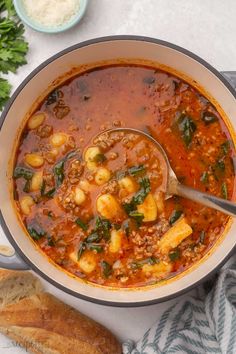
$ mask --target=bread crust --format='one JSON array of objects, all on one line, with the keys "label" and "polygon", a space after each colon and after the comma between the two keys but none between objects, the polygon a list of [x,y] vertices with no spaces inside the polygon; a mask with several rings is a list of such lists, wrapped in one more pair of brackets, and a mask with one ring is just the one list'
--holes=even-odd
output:
[{"label": "bread crust", "polygon": [[[0,311],[0,331],[8,331],[8,335],[15,336],[15,341],[22,342],[20,331],[16,332],[15,327],[20,327],[25,333],[25,329],[38,330],[34,332],[35,342],[40,335],[45,336],[45,330],[49,336],[63,345],[63,341],[69,345],[71,341],[75,341],[76,345],[72,352],[70,351],[57,352],[68,354],[82,354],[81,349],[84,345],[84,350],[83,354],[86,354],[87,348],[92,347],[88,354],[121,354],[121,346],[112,334],[104,327],[76,310],[70,306],[65,304],[50,294],[42,292],[23,299],[16,303],[8,305]],[[55,352],[42,352],[45,353],[54,353]]]}]

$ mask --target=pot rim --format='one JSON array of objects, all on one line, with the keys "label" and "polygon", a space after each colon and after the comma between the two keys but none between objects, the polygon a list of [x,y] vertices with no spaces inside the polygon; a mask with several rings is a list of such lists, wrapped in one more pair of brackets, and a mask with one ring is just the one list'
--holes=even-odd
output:
[{"label": "pot rim", "polygon": [[[223,76],[223,75],[207,62],[203,59],[190,51],[182,47],[166,41],[150,37],[134,35],[117,35],[111,36],[100,37],[84,41],[71,46],[57,53],[42,63],[29,74],[17,88],[6,105],[0,117],[0,130],[1,130],[9,110],[14,103],[15,99],[33,77],[49,64],[62,56],[80,48],[93,44],[110,41],[123,40],[127,40],[149,42],[171,48],[188,56],[204,66],[215,76],[220,80],[236,99],[236,92],[227,80]],[[215,273],[231,256],[236,248],[236,244],[231,250],[217,266],[207,274],[199,280],[185,288],[174,293],[166,296],[159,299],[136,302],[122,302],[101,300],[82,295],[62,285],[48,276],[43,272],[28,259],[23,252],[17,245],[13,236],[10,232],[6,224],[0,208],[0,224],[6,236],[20,257],[28,264],[30,268],[37,273],[44,279],[56,287],[65,292],[78,298],[95,303],[108,306],[121,307],[141,307],[155,304],[167,301],[179,297],[202,283]]]}]

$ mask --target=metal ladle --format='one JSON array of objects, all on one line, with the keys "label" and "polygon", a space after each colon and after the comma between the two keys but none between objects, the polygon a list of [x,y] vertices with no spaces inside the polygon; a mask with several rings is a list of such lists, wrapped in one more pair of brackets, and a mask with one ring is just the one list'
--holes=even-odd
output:
[{"label": "metal ladle", "polygon": [[153,143],[158,149],[161,153],[165,160],[167,167],[167,180],[166,199],[170,198],[171,196],[176,195],[189,199],[206,206],[220,211],[231,216],[236,216],[236,203],[208,194],[184,185],[179,182],[171,166],[168,158],[166,153],[161,144],[156,141],[153,137],[146,133],[137,129],[129,128],[112,128],[100,133],[97,137],[108,133],[123,132],[142,135]]}]

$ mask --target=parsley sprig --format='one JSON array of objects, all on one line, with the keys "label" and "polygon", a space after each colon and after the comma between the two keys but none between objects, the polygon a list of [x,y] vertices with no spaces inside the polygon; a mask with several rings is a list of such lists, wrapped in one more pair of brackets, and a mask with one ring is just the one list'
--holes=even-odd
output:
[{"label": "parsley sprig", "polygon": [[11,85],[7,79],[1,75],[10,73],[8,72],[16,73],[17,69],[21,66],[27,63],[26,59],[26,55],[28,51],[28,44],[25,40],[23,35],[24,33],[24,26],[17,17],[11,0],[0,0],[0,111],[3,109],[4,105],[9,98],[11,90]]}]

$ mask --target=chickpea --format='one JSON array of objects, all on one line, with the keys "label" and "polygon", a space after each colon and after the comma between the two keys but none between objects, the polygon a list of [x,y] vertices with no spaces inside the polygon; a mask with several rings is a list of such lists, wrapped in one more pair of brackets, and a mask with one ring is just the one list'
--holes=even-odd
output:
[{"label": "chickpea", "polygon": [[50,141],[50,142],[53,146],[54,148],[59,147],[65,144],[68,139],[68,136],[66,134],[62,133],[55,133],[51,136]]},{"label": "chickpea", "polygon": [[74,200],[77,205],[81,205],[86,200],[86,196],[84,192],[81,188],[77,187],[76,186]]},{"label": "chickpea", "polygon": [[109,181],[109,180],[111,176],[111,175],[110,171],[106,168],[101,167],[101,169],[100,167],[96,173],[95,177],[95,181],[97,185],[102,185]]},{"label": "chickpea", "polygon": [[91,190],[92,186],[86,179],[84,179],[79,182],[79,186],[83,191],[88,192]]},{"label": "chickpea", "polygon": [[28,121],[28,128],[32,130],[38,128],[44,121],[46,117],[45,113],[37,113],[30,117],[30,119]]},{"label": "chickpea", "polygon": [[29,153],[25,155],[25,162],[32,167],[41,167],[44,163],[44,159],[41,155],[34,153]]},{"label": "chickpea", "polygon": [[110,194],[103,194],[98,197],[97,200],[96,204],[97,210],[102,216],[108,219],[112,219],[120,215],[121,213],[120,205],[118,203],[114,196]]},{"label": "chickpea", "polygon": [[40,190],[41,187],[43,182],[43,173],[44,172],[40,171],[35,173],[34,174],[31,181],[31,191],[36,191]]},{"label": "chickpea", "polygon": [[29,215],[31,211],[31,207],[35,204],[33,198],[30,196],[24,196],[20,201],[20,206],[22,211],[25,215]]}]

